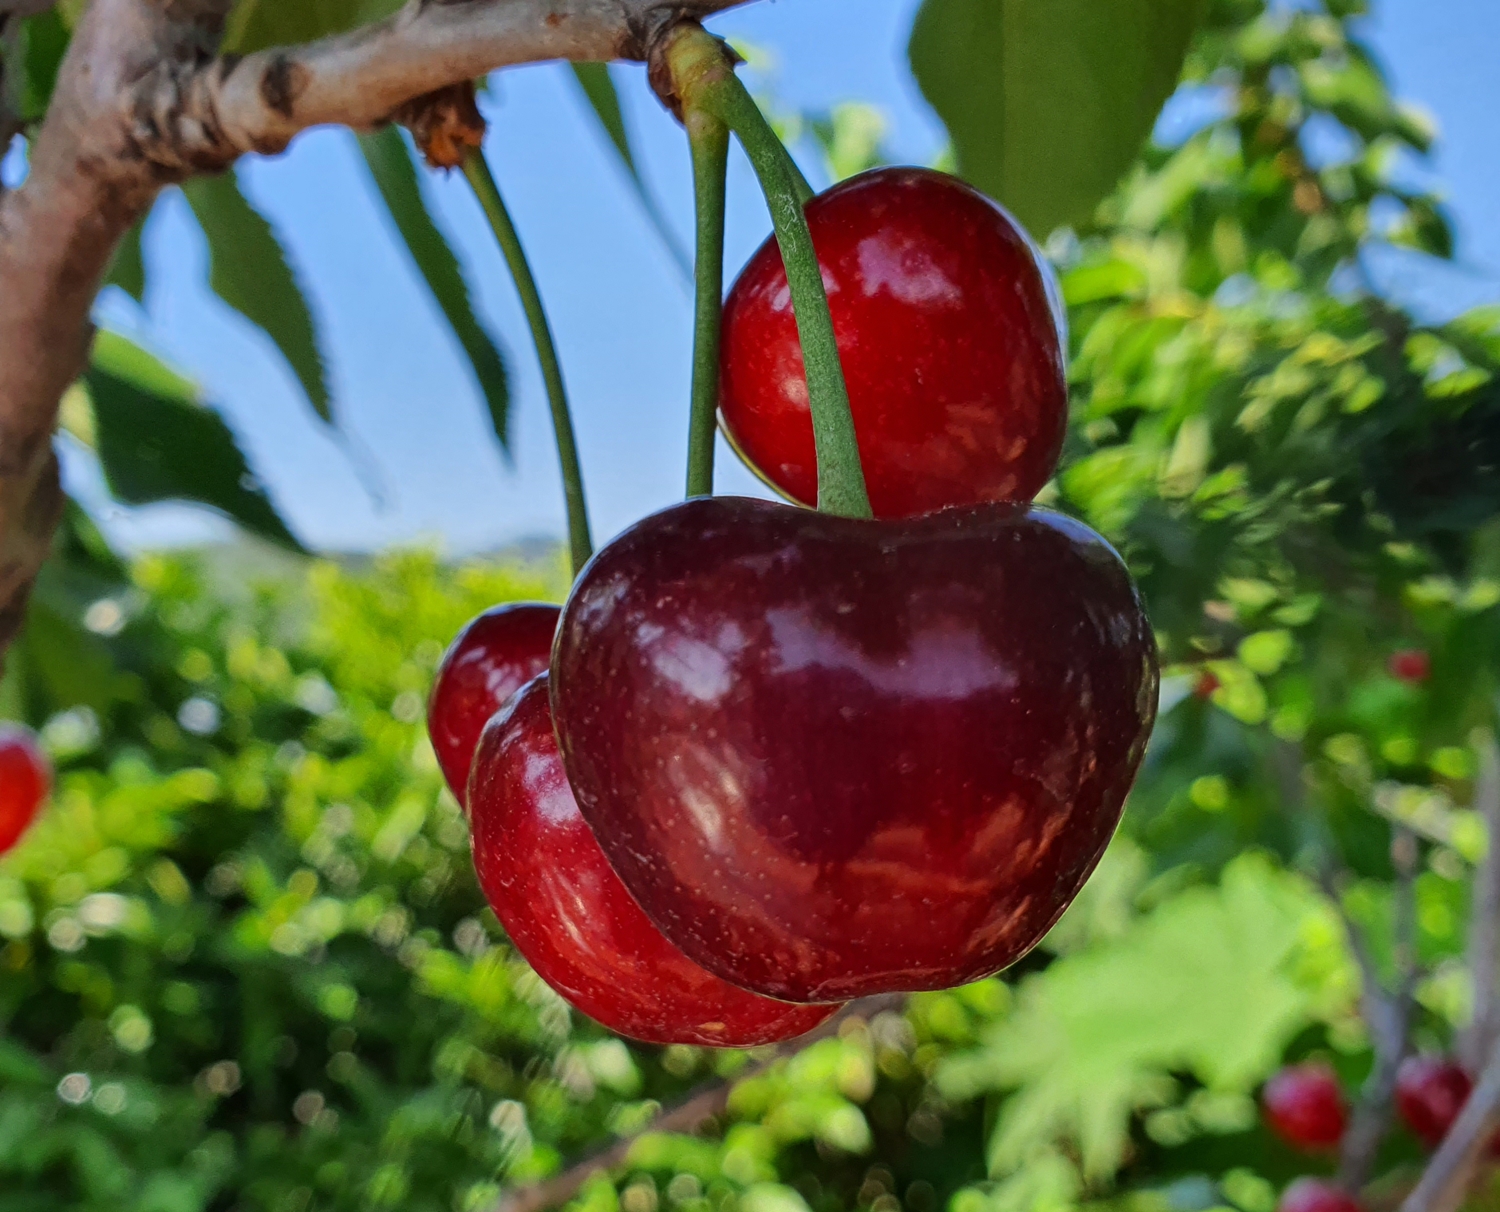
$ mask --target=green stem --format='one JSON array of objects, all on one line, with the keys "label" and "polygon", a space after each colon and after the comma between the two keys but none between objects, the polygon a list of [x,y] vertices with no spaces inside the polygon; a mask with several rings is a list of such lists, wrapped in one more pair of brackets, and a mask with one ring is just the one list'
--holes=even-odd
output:
[{"label": "green stem", "polygon": [[741,82],[731,74],[708,85],[703,92],[703,107],[720,118],[739,138],[761,182],[785,265],[803,354],[817,456],[819,484],[818,509],[851,518],[872,516],[832,320],[820,269],[798,191],[789,174],[785,149]]},{"label": "green stem", "polygon": [[714,462],[720,364],[720,340],[722,323],[726,177],[729,131],[722,122],[707,113],[696,112],[686,115],[694,172],[697,231],[695,270],[696,295],[691,414],[689,438],[687,497],[712,496],[714,484]]},{"label": "green stem", "polygon": [[815,192],[788,149],[781,143],[782,153],[787,173],[801,205],[805,207],[815,197]]},{"label": "green stem", "polygon": [[505,259],[521,301],[532,335],[549,401],[564,485],[572,565],[575,576],[592,555],[592,544],[574,430],[556,348],[539,292],[518,234],[481,149],[473,149],[464,160],[464,172],[488,220]]},{"label": "green stem", "polygon": [[824,512],[853,517],[872,517],[832,321],[816,253],[803,210],[803,198],[788,153],[734,71],[721,42],[695,24],[680,25],[665,52],[675,92],[685,114],[703,112],[717,118],[738,137],[757,174],[769,208],[786,269],[803,356],[817,456],[819,489],[818,508]]}]

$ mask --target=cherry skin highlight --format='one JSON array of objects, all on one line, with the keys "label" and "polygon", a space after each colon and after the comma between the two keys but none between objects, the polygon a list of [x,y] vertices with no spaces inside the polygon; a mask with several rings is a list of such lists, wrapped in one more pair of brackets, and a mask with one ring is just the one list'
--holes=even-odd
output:
[{"label": "cherry skin highlight", "polygon": [[1306,1151],[1320,1151],[1336,1149],[1347,1126],[1348,1112],[1344,1096],[1335,1073],[1325,1064],[1311,1062],[1284,1068],[1267,1081],[1262,1092],[1262,1103],[1267,1123],[1278,1136],[1291,1146]]},{"label": "cherry skin highlight", "polygon": [[428,733],[448,786],[461,805],[466,805],[466,789],[476,745],[487,722],[523,684],[547,669],[560,608],[545,603],[515,603],[496,607],[474,618],[453,641],[442,660],[429,700]]},{"label": "cherry skin highlight", "polygon": [[546,675],[527,684],[485,728],[475,758],[469,790],[474,859],[483,891],[515,946],[543,979],[576,1007],[611,1030],[647,1043],[749,1047],[801,1036],[831,1016],[838,1007],[795,1005],[757,996],[722,981],[690,961],[664,938],[626,891],[577,809],[553,734]]},{"label": "cherry skin highlight", "polygon": [[849,520],[762,501],[710,497],[675,506],[637,524],[594,557],[563,609],[550,686],[557,734],[577,803],[623,883],[672,943],[711,972],[755,992],[792,1001],[835,1001],[878,992],[952,987],[998,971],[1032,948],[1076,895],[1114,831],[1155,715],[1159,675],[1154,638],[1124,564],[1103,539],[1070,518],[1013,504],[972,507],[896,522]]},{"label": "cherry skin highlight", "polygon": [[34,737],[28,730],[11,725],[0,725],[0,855],[14,848],[33,821],[50,792],[51,784],[50,764]]},{"label": "cherry skin highlight", "polygon": [[1294,1181],[1285,1189],[1277,1206],[1277,1212],[1364,1212],[1363,1206],[1355,1197],[1338,1185],[1328,1180],[1312,1178],[1301,1178]]},{"label": "cherry skin highlight", "polygon": [[[950,506],[1001,500],[1029,501],[1054,472],[1067,424],[1064,323],[1040,255],[1018,224],[999,205],[952,176],[919,168],[883,168],[851,178],[812,200],[805,211],[823,273],[873,511],[881,518],[912,516]],[[780,249],[772,237],[753,256],[729,292],[725,306],[721,366],[721,419],[729,441],[756,473],[792,500],[812,506],[817,498],[816,458],[802,354]]]}]

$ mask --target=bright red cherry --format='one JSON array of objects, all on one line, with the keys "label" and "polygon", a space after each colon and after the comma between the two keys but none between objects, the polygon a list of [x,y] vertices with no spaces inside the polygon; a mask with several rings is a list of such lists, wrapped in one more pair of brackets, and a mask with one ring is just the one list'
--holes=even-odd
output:
[{"label": "bright red cherry", "polygon": [[1431,672],[1431,663],[1428,653],[1419,649],[1397,651],[1388,659],[1387,668],[1392,677],[1410,683],[1422,683],[1429,679]]},{"label": "bright red cherry", "polygon": [[476,755],[469,790],[474,858],[483,891],[514,944],[542,978],[582,1011],[620,1034],[647,1042],[746,1047],[797,1037],[826,1020],[838,1007],[794,1005],[757,996],[718,979],[682,955],[647,918],[614,873],[577,807],[554,740],[546,675],[529,683],[485,729]]},{"label": "bright red cherry", "polygon": [[1414,1055],[1404,1060],[1398,1070],[1396,1090],[1396,1103],[1402,1118],[1414,1134],[1431,1148],[1439,1145],[1466,1102],[1472,1089],[1472,1082],[1468,1074],[1452,1059],[1434,1055]]},{"label": "bright red cherry", "polygon": [[33,736],[28,730],[12,725],[0,725],[0,854],[4,854],[14,847],[31,824],[50,792],[51,782],[50,764]]},{"label": "bright red cherry", "polygon": [[1156,713],[1157,649],[1138,596],[1120,557],[1090,529],[1061,515],[1012,504],[988,505],[887,522],[839,518],[762,501],[708,497],[676,506],[638,523],[594,557],[564,607],[552,669],[552,702],[559,741],[580,809],[625,885],[675,946],[712,972],[763,995],[810,1002],[961,984],[1003,969],[1038,942],[1081,888],[1114,831]]},{"label": "bright red cherry", "polygon": [[465,792],[476,745],[487,722],[523,684],[547,669],[560,608],[548,603],[514,603],[495,607],[472,620],[451,644],[440,665],[429,700],[428,723],[430,739],[449,787],[460,804],[466,804]]},{"label": "bright red cherry", "polygon": [[1364,1212],[1363,1207],[1356,1198],[1344,1189],[1331,1181],[1314,1178],[1301,1178],[1294,1181],[1285,1189],[1277,1206],[1277,1212]]},{"label": "bright red cherry", "polygon": [[1293,1147],[1308,1151],[1329,1150],[1338,1146],[1347,1124],[1348,1112],[1342,1089],[1333,1070],[1325,1064],[1310,1062],[1284,1068],[1267,1082],[1262,1090],[1262,1101],[1266,1120],[1275,1133]]},{"label": "bright red cherry", "polygon": [[[871,501],[876,517],[906,517],[950,506],[1001,500],[1029,501],[1053,473],[1063,443],[1067,411],[1065,322],[1040,254],[1014,219],[995,203],[952,176],[918,168],[885,168],[855,176],[814,199],[806,209],[829,299]],[[816,459],[803,362],[781,252],[772,238],[753,256],[728,294],[724,309],[720,412],[727,437],[754,470],[783,493],[807,505],[817,501]]]}]

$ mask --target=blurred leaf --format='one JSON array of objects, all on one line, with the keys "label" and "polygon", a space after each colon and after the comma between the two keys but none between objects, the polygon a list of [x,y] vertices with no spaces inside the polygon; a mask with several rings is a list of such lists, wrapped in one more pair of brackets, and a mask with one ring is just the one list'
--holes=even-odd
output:
[{"label": "blurred leaf", "polygon": [[238,0],[228,19],[223,50],[241,55],[269,47],[302,43],[349,30],[387,17],[400,8],[403,0]]},{"label": "blurred leaf", "polygon": [[1037,237],[1046,237],[1057,225],[1085,223],[1135,157],[1178,80],[1188,43],[1203,8],[1199,0],[925,0],[913,27],[909,54],[920,88],[949,128],[962,175],[1006,205]]},{"label": "blurred leaf", "polygon": [[20,24],[13,41],[9,38],[5,47],[5,72],[7,88],[11,91],[21,118],[28,122],[39,121],[45,114],[54,88],[59,67],[70,40],[70,33],[60,13],[54,9],[25,19]]},{"label": "blurred leaf", "polygon": [[469,360],[485,398],[493,429],[501,446],[509,449],[508,418],[510,392],[507,371],[499,346],[474,314],[471,298],[456,256],[428,213],[420,188],[417,173],[404,136],[395,126],[389,126],[377,132],[361,136],[358,143],[390,217]]},{"label": "blurred leaf", "polygon": [[284,524],[250,470],[229,428],[216,413],[200,404],[195,387],[144,350],[115,334],[102,331],[96,340],[91,367],[85,376],[94,412],[96,451],[113,495],[129,505],[173,499],[199,502],[221,511],[248,530],[281,545],[301,551],[300,544]]},{"label": "blurred leaf", "polygon": [[571,64],[575,78],[599,123],[610,140],[629,176],[643,210],[684,275],[691,279],[691,262],[643,178],[636,161],[617,92],[606,62],[579,62]]},{"label": "blurred leaf", "polygon": [[192,179],[181,187],[210,245],[210,285],[218,296],[269,336],[292,368],[320,419],[333,424],[329,393],[314,320],[283,249],[268,222],[245,199],[232,173]]},{"label": "blurred leaf", "polygon": [[143,303],[146,286],[146,273],[141,242],[145,219],[141,218],[133,225],[117,249],[105,279],[105,284],[118,286],[139,303]]},{"label": "blurred leaf", "polygon": [[1251,855],[1229,864],[1218,888],[1191,888],[1161,905],[1115,941],[1066,956],[1023,984],[1016,1012],[993,1028],[980,1051],[950,1059],[939,1076],[940,1089],[959,1099],[988,1090],[1016,1089],[996,1127],[990,1155],[997,1172],[1007,1172],[1037,1150],[1062,1139],[1079,1144],[1086,1174],[1097,1179],[1111,1174],[1123,1159],[1131,1114],[1167,1098],[1173,1072],[1191,1073],[1212,1089],[1246,1093],[1278,1063],[1284,1047],[1314,1016],[1319,991],[1297,981],[1291,963],[1309,920],[1325,910],[1304,882],[1276,869],[1265,857]]}]

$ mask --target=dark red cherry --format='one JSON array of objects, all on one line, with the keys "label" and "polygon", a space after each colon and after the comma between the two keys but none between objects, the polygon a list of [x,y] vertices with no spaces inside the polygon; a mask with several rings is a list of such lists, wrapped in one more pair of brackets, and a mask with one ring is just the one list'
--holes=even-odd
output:
[{"label": "dark red cherry", "polygon": [[529,683],[485,729],[475,758],[469,790],[474,859],[483,891],[515,946],[544,980],[582,1011],[617,1033],[646,1042],[747,1047],[798,1037],[829,1018],[838,1007],[794,1005],[757,996],[720,980],[682,955],[647,918],[614,873],[576,806],[554,738],[545,675]]},{"label": "dark red cherry", "polygon": [[1261,1094],[1266,1121],[1276,1134],[1293,1147],[1307,1151],[1318,1151],[1336,1148],[1343,1136],[1348,1120],[1347,1106],[1337,1076],[1327,1064],[1309,1062],[1283,1068],[1266,1083]]},{"label": "dark red cherry", "polygon": [[[1017,223],[997,204],[950,175],[917,168],[885,168],[853,177],[814,199],[805,210],[827,289],[871,502],[877,517],[906,517],[950,506],[1001,500],[1029,501],[1054,472],[1067,424],[1064,322],[1041,257]],[[784,494],[807,505],[817,501],[816,457],[801,350],[780,249],[772,238],[750,260],[727,296],[721,364],[721,415],[727,437],[753,469]]]},{"label": "dark red cherry", "polygon": [[1472,1089],[1472,1081],[1464,1069],[1451,1059],[1434,1055],[1414,1055],[1404,1060],[1398,1070],[1395,1101],[1402,1118],[1413,1133],[1428,1146],[1434,1148],[1441,1143],[1466,1102]]},{"label": "dark red cherry", "polygon": [[474,618],[454,640],[442,660],[429,700],[428,725],[430,738],[448,786],[460,804],[466,804],[465,793],[475,748],[487,722],[523,684],[547,669],[559,611],[556,605],[540,603],[513,603],[496,607]]},{"label": "dark red cherry", "polygon": [[1118,555],[1090,529],[1061,515],[1016,505],[987,505],[892,522],[843,519],[761,501],[717,497],[688,501],[640,522],[594,557],[564,607],[552,669],[552,702],[560,745],[581,810],[626,886],[675,946],[724,979],[768,996],[808,1002],[961,984],[1004,968],[1036,944],[1076,894],[1111,838],[1156,714],[1157,650],[1137,593]]},{"label": "dark red cherry", "polygon": [[0,854],[4,854],[14,847],[31,824],[50,792],[51,782],[51,766],[33,735],[28,730],[14,725],[0,724]]},{"label": "dark red cherry", "polygon": [[1343,1188],[1328,1180],[1313,1178],[1301,1178],[1294,1181],[1285,1189],[1277,1206],[1277,1212],[1364,1212],[1363,1207],[1357,1199]]},{"label": "dark red cherry", "polygon": [[1428,653],[1419,649],[1397,651],[1389,657],[1387,668],[1392,677],[1410,683],[1421,683],[1429,679],[1431,672],[1431,663]]}]

